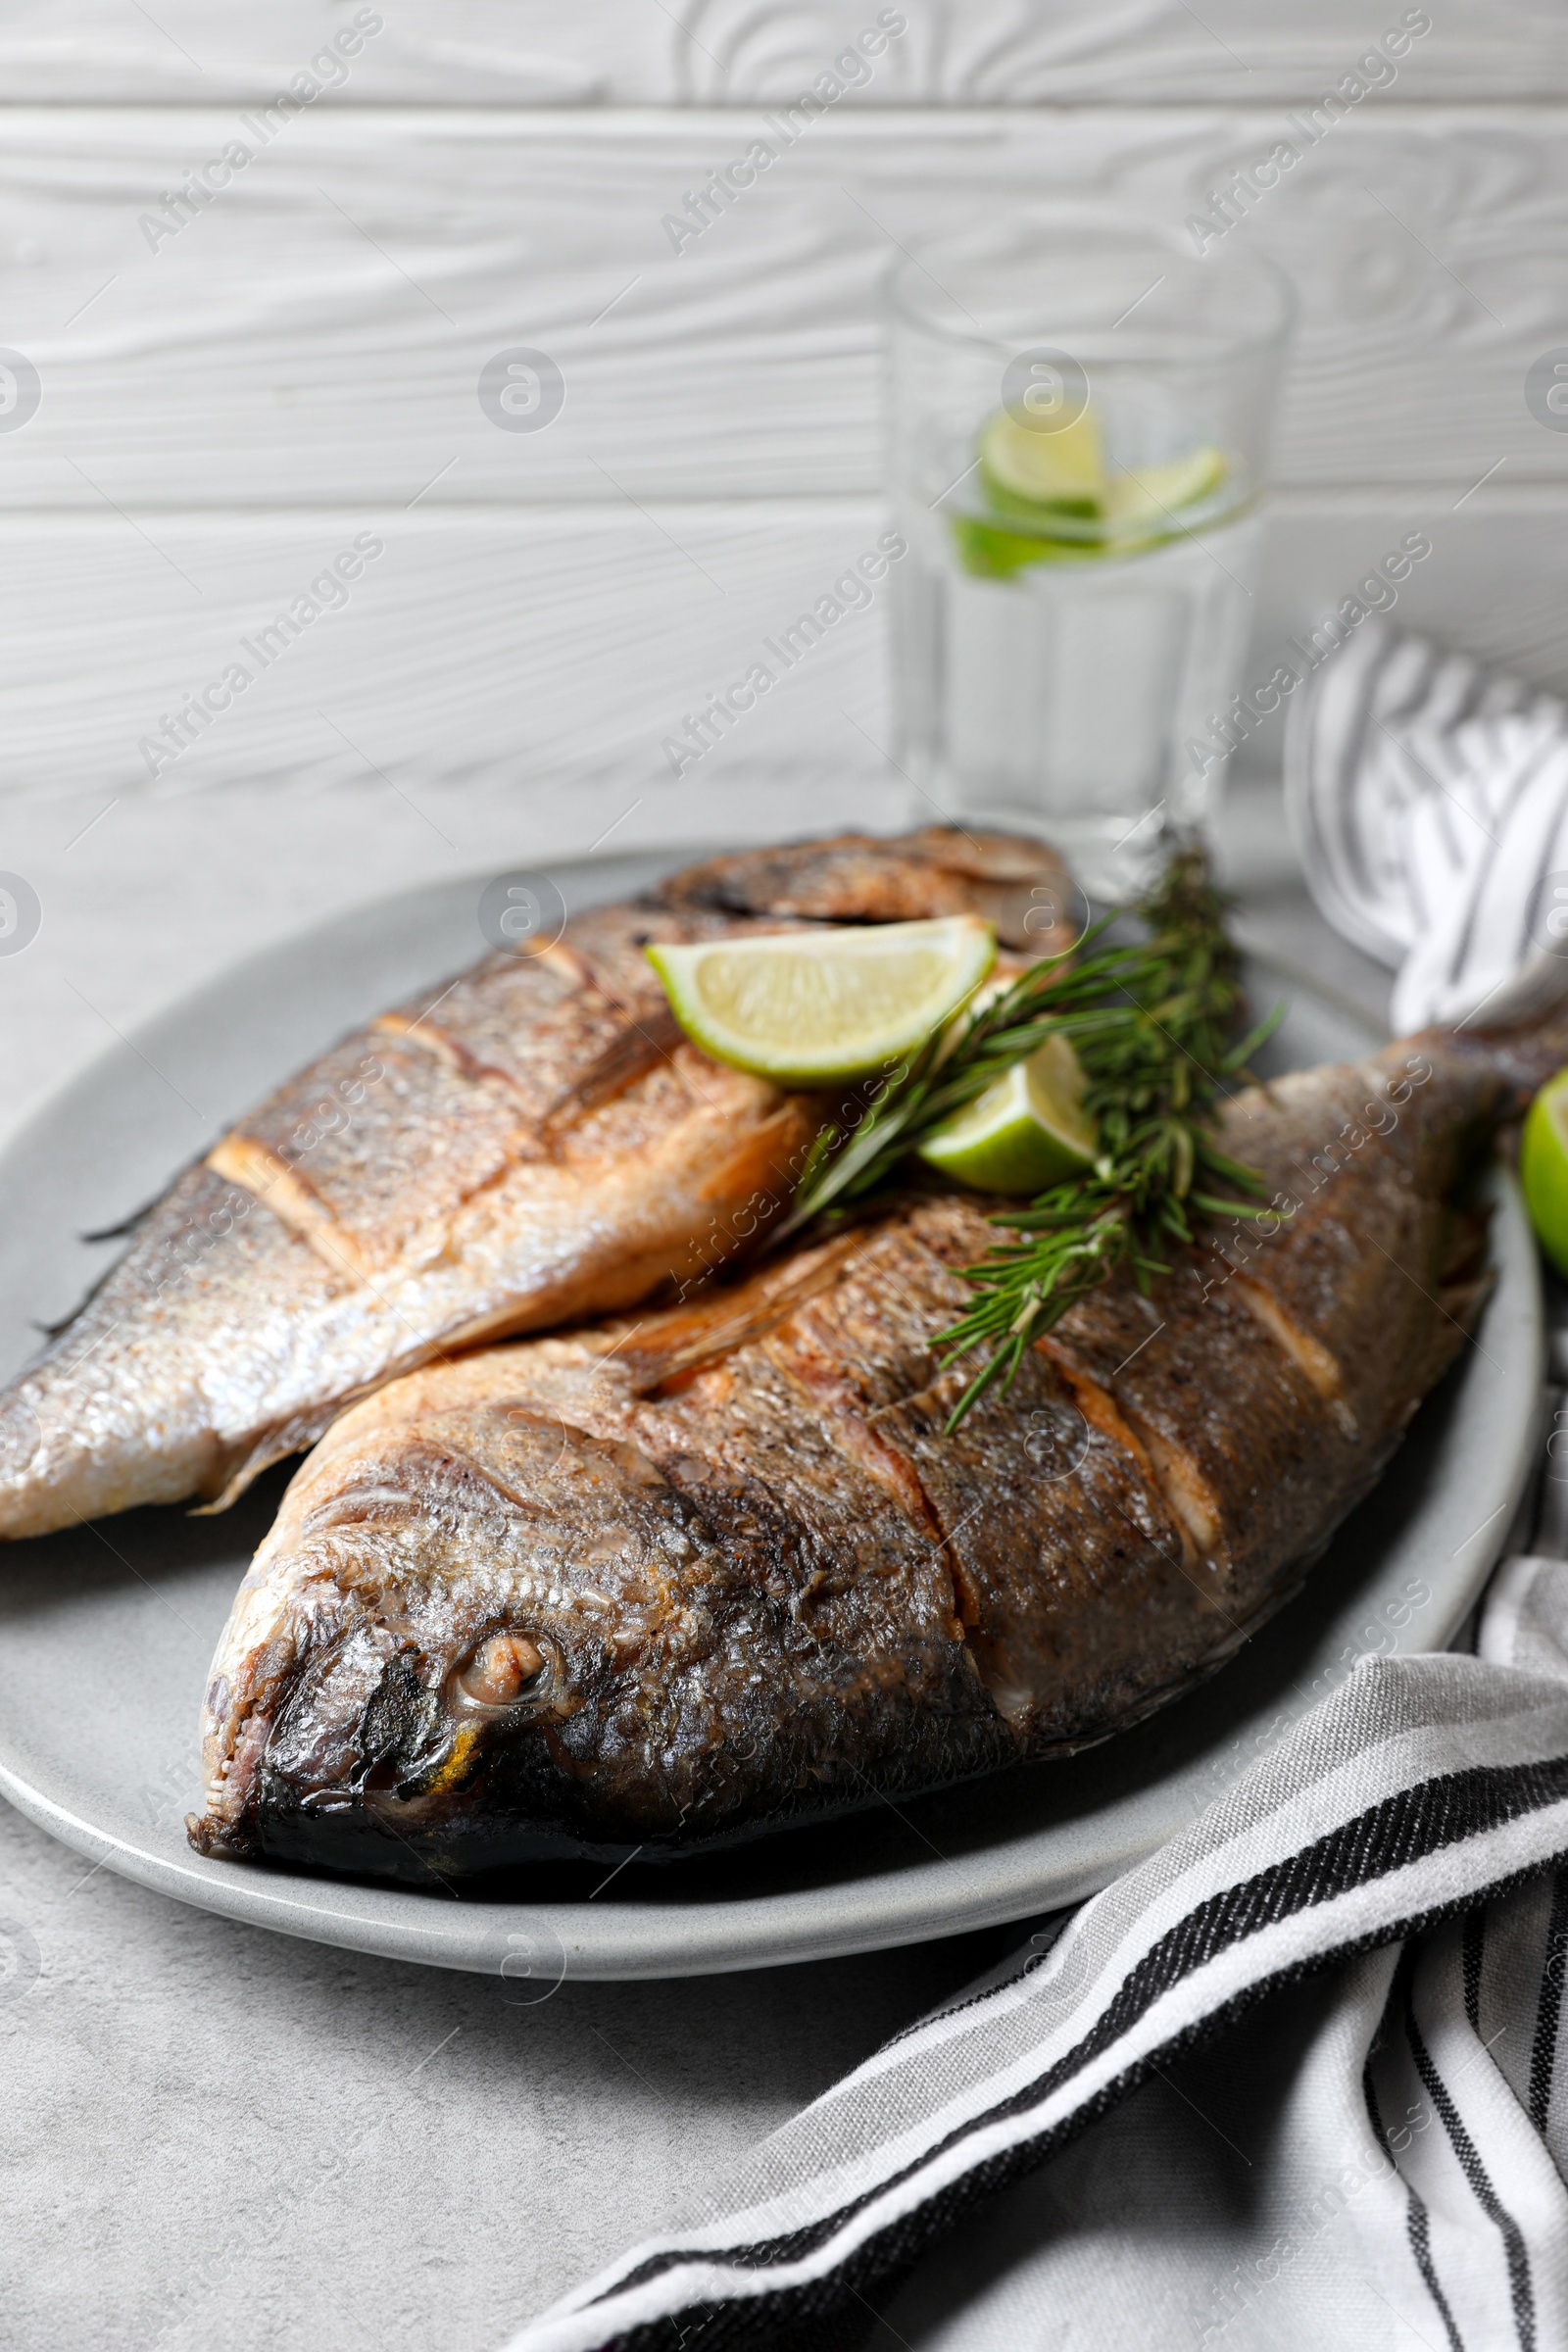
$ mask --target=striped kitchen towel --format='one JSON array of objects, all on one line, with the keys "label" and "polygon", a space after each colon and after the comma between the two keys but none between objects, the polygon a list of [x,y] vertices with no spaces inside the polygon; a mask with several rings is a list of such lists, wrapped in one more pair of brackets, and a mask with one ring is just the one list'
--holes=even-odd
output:
[{"label": "striped kitchen towel", "polygon": [[1491,1022],[1568,985],[1568,709],[1558,699],[1370,619],[1297,690],[1291,709],[1285,762],[1287,809],[1311,895],[1327,919],[1362,950],[1398,971],[1390,1015],[1395,1035],[1482,1015]]},{"label": "striped kitchen towel", "polygon": [[[1060,1923],[1044,1923],[991,1978],[893,2041],[759,2148],[708,2212],[639,2247],[514,2337],[509,2352],[1147,2352],[1148,2346],[1541,2352],[1568,2341],[1568,2047],[1559,2030],[1568,1925],[1568,1562],[1543,1550],[1511,1557],[1493,1582],[1473,1654],[1367,1659],[1181,1837]],[[1549,1546],[1568,1513],[1557,1507],[1535,1542]]]}]

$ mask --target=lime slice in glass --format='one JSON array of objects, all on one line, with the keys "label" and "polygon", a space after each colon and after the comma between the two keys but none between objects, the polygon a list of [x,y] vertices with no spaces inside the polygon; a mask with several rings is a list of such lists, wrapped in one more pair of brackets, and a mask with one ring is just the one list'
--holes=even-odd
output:
[{"label": "lime slice in glass", "polygon": [[1071,422],[1053,432],[1022,424],[1006,410],[997,412],[981,430],[978,446],[982,480],[992,505],[1002,514],[1016,513],[1025,517],[1046,514],[1093,519],[1101,514],[1104,483],[1100,425],[1093,408],[1087,408]]},{"label": "lime slice in glass", "polygon": [[1095,1132],[1083,1114],[1084,1074],[1069,1043],[1059,1035],[1050,1038],[1027,1060],[1014,1064],[1006,1074],[919,1147],[920,1157],[974,1190],[1030,1197],[1082,1172],[1093,1160],[1097,1147]]},{"label": "lime slice in glass", "polygon": [[992,417],[980,435],[981,480],[991,515],[956,514],[952,524],[958,561],[974,576],[1008,580],[1027,565],[1124,557],[1181,533],[1189,511],[1212,499],[1229,478],[1229,463],[1220,448],[1203,444],[1177,460],[1104,475],[1099,422],[1090,409],[1071,425],[1053,435],[1029,430],[1004,411]]},{"label": "lime slice in glass", "polygon": [[1142,467],[1109,477],[1104,489],[1103,511],[1109,534],[1119,537],[1141,532],[1182,528],[1181,511],[1212,497],[1225,483],[1229,470],[1224,453],[1216,447],[1204,445],[1173,462]]},{"label": "lime slice in glass", "polygon": [[1520,1153],[1520,1174],[1532,1221],[1543,1248],[1557,1269],[1568,1276],[1568,1069],[1553,1077],[1536,1096],[1525,1121]]},{"label": "lime slice in glass", "polygon": [[918,1047],[967,1001],[996,960],[993,927],[971,914],[934,920],[681,945],[650,945],[646,951],[664,987],[676,1018],[689,1037],[711,1058],[790,1087],[829,1087],[888,1067]]},{"label": "lime slice in glass", "polygon": [[1069,541],[1015,531],[971,515],[959,514],[952,518],[955,546],[964,569],[977,578],[1009,579],[1026,565],[1101,560],[1107,550],[1099,536]]}]

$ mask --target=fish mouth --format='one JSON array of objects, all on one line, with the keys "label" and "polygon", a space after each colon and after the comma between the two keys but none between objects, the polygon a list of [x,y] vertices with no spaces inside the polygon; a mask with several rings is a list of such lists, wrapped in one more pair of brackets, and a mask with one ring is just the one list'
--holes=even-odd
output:
[{"label": "fish mouth", "polygon": [[566,1827],[577,1778],[557,1734],[581,1708],[568,1656],[557,1635],[536,1623],[498,1617],[449,1646],[426,1644],[407,1622],[358,1616],[306,1650],[267,1713],[250,1717],[235,1746],[240,1783],[188,1829],[197,1849],[219,1858],[279,1861],[433,1886],[537,1860],[597,1852]]}]

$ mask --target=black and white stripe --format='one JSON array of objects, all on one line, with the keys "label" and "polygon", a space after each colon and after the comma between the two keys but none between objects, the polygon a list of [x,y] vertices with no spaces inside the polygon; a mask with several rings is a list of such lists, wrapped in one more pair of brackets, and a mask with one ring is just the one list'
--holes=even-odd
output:
[{"label": "black and white stripe", "polygon": [[1534,986],[1568,984],[1568,711],[1557,699],[1370,619],[1296,690],[1286,741],[1286,803],[1310,891],[1327,919],[1368,954],[1397,970],[1392,1025],[1404,1034],[1434,1022],[1458,1023],[1486,1006],[1494,1018],[1507,985],[1533,966]]},{"label": "black and white stripe", "polygon": [[1417,2338],[1470,2347],[1568,2342],[1568,2196],[1556,2168],[1568,2120],[1557,1978],[1568,1936],[1568,1878],[1542,1875],[1568,1853],[1568,1563],[1526,1558],[1508,1564],[1484,1623],[1480,1656],[1370,1660],[1187,1833],[956,2004],[899,2037],[757,2151],[717,2211],[626,2258],[515,2338],[509,2352],[668,2352],[677,2347],[846,2347],[863,2341],[886,2295],[963,2217],[1045,2163],[1200,2036],[1215,2034],[1279,1986],[1408,1937],[1365,2072],[1363,2131],[1397,2183],[1371,2200],[1394,2235],[1384,2300],[1405,2296]]}]

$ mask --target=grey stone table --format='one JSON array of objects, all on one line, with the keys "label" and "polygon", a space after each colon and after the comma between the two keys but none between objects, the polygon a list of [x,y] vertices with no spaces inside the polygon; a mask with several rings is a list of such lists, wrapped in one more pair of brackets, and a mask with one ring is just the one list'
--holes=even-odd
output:
[{"label": "grey stone table", "polygon": [[[847,1961],[686,1984],[564,1986],[531,2006],[522,1986],[362,1958],[217,1921],[91,1868],[0,1803],[0,2342],[38,2352],[173,2352],[240,2340],[257,2352],[378,2352],[413,2344],[489,2345],[635,2236],[699,2202],[740,2151],[995,1956],[996,1934]],[[23,954],[0,959],[0,1134],[105,1041],[221,964],[319,915],[430,876],[582,852],[602,818],[623,849],[712,832],[672,810],[542,809],[489,786],[414,811],[346,791],[302,802],[269,791],[109,806],[10,805],[0,867],[25,875],[43,903],[42,930]],[[1272,793],[1235,795],[1222,842],[1250,944],[1381,1018],[1387,978],[1328,934],[1299,892]],[[731,816],[731,831],[762,838],[822,823],[826,809],[760,802]]]}]

